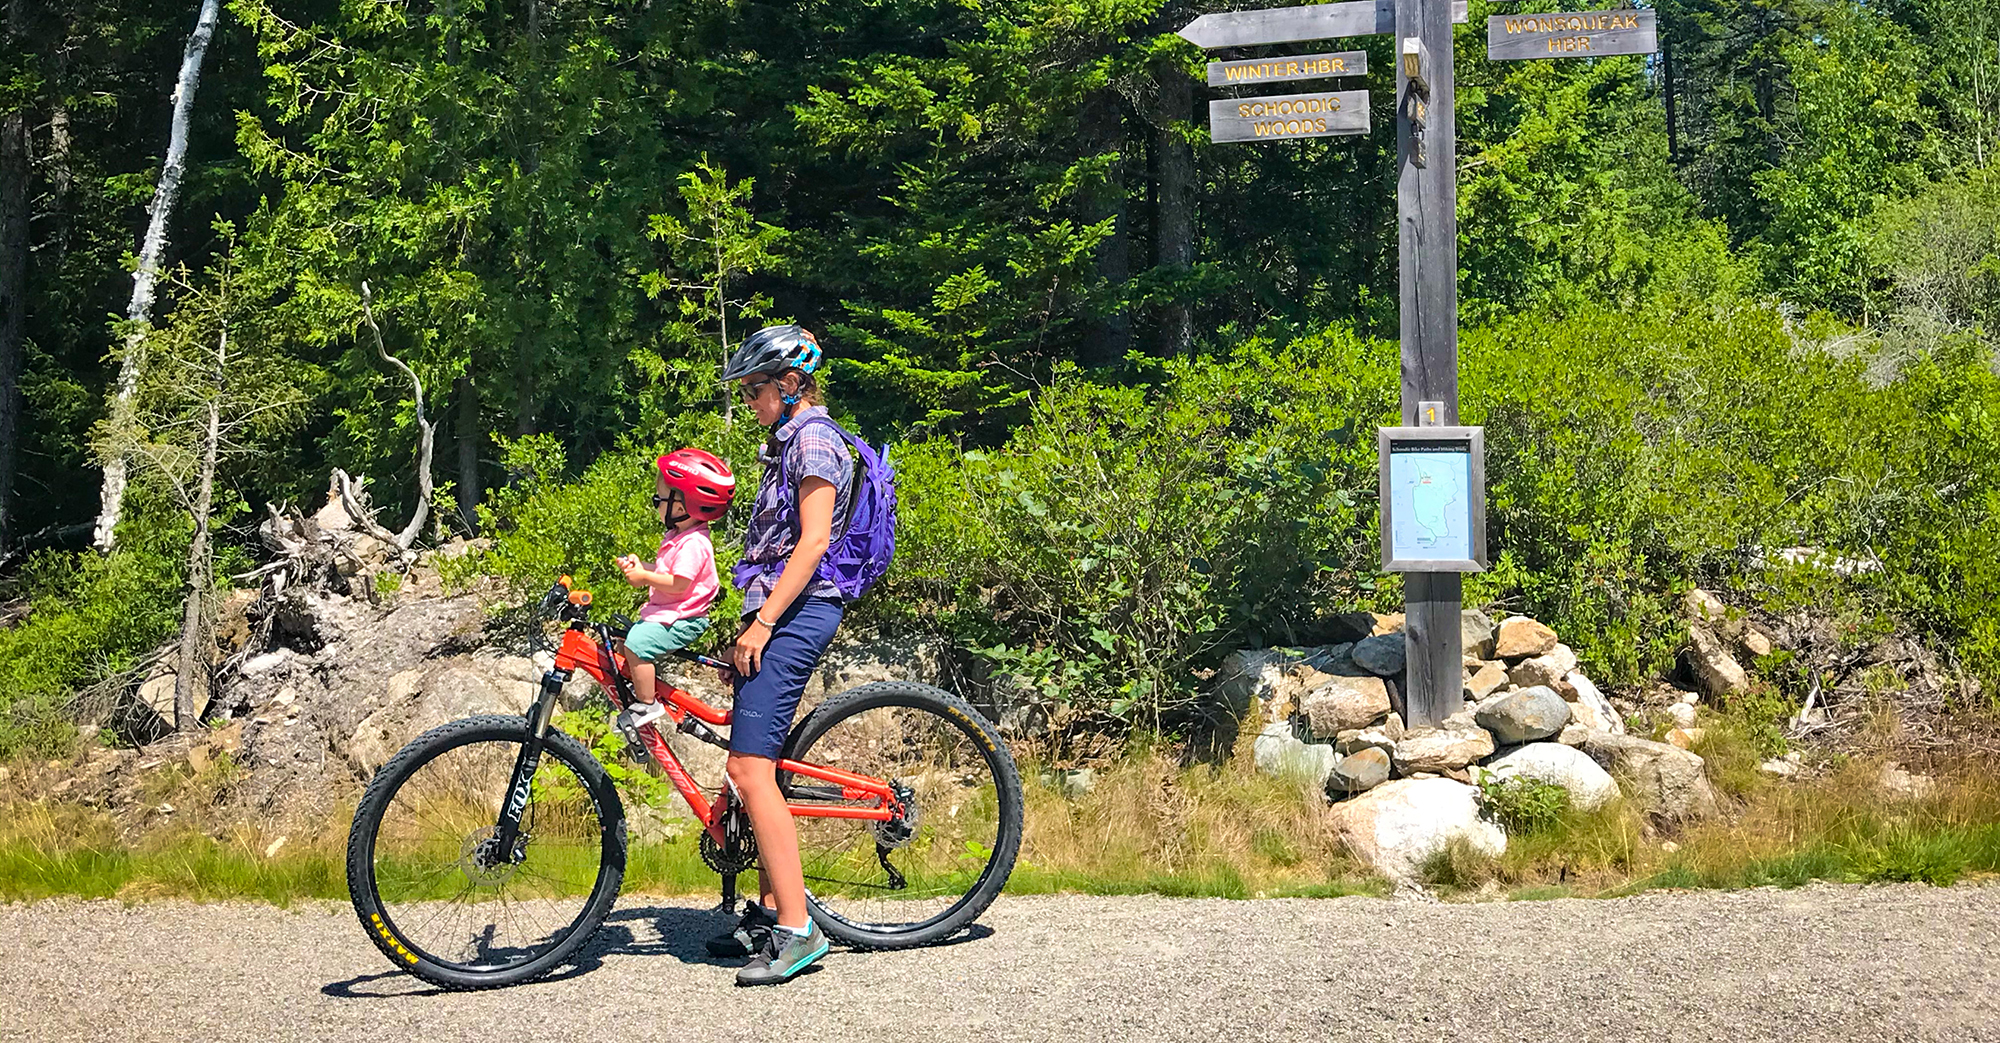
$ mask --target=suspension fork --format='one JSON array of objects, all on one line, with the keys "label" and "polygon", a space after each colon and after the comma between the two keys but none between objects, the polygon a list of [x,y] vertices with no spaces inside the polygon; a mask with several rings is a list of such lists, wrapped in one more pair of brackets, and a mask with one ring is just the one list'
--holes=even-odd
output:
[{"label": "suspension fork", "polygon": [[526,714],[531,724],[530,735],[518,754],[495,831],[495,861],[516,862],[515,851],[522,819],[530,797],[531,785],[545,747],[546,736],[556,703],[572,671],[564,669],[552,669],[544,674],[538,699]]}]

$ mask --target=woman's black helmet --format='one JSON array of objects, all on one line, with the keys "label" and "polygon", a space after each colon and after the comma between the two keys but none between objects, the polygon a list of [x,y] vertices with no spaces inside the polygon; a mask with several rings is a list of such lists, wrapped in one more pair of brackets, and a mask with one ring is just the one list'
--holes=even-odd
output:
[{"label": "woman's black helmet", "polygon": [[767,326],[750,335],[729,359],[721,376],[723,381],[731,381],[755,374],[776,374],[788,369],[796,369],[809,375],[817,369],[823,357],[815,336],[801,326],[788,324]]}]

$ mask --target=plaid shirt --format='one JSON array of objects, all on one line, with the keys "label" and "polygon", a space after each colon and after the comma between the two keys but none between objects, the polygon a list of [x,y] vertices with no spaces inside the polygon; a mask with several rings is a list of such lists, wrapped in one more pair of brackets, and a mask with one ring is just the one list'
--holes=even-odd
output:
[{"label": "plaid shirt", "polygon": [[[854,460],[845,441],[830,425],[822,423],[805,424],[807,418],[828,416],[824,407],[812,406],[799,410],[772,435],[784,454],[789,487],[780,485],[778,459],[765,446],[757,457],[764,467],[745,534],[744,561],[774,563],[786,561],[798,542],[793,528],[780,514],[781,505],[795,518],[800,485],[806,477],[820,477],[833,484],[836,494],[830,540],[837,540],[842,534],[852,491]],[[743,613],[746,618],[760,608],[777,582],[776,573],[761,573],[744,590]],[[832,582],[816,575],[800,595],[840,599],[840,592]]]}]

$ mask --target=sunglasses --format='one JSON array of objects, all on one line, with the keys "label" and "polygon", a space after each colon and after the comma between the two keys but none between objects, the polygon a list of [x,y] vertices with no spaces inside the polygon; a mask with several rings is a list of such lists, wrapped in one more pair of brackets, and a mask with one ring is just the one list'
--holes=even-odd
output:
[{"label": "sunglasses", "polygon": [[762,392],[764,388],[774,383],[774,380],[767,379],[753,382],[745,382],[739,386],[738,393],[742,401],[747,403],[755,400]]},{"label": "sunglasses", "polygon": [[657,508],[662,505],[670,502],[676,497],[677,493],[671,493],[666,496],[661,496],[655,493],[651,498],[653,507]]}]

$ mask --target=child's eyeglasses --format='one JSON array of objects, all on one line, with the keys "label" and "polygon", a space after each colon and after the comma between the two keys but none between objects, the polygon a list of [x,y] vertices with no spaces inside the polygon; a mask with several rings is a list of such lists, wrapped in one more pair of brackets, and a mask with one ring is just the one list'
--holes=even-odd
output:
[{"label": "child's eyeglasses", "polygon": [[656,508],[673,500],[674,495],[663,496],[656,494],[651,497],[653,507]]}]

